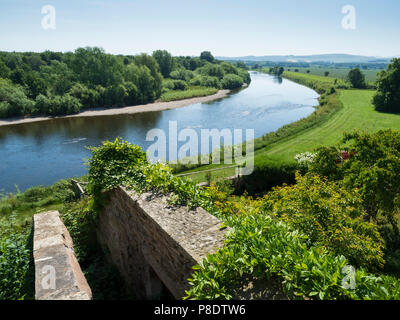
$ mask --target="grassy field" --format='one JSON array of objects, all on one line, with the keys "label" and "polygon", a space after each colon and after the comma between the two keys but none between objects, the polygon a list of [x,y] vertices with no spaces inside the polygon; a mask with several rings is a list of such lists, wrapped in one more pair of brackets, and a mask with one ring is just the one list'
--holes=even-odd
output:
[{"label": "grassy field", "polygon": [[256,162],[263,158],[269,158],[272,160],[278,160],[291,161],[296,154],[307,151],[311,151],[320,146],[332,145],[338,143],[345,131],[359,130],[370,132],[375,132],[381,129],[400,129],[400,115],[387,114],[376,112],[371,102],[374,92],[371,90],[342,90],[339,96],[343,104],[343,108],[334,115],[326,123],[296,135],[285,141],[277,143],[263,150],[256,151],[255,159]]},{"label": "grassy field", "polygon": [[[332,78],[345,79],[350,69],[344,68],[320,68],[312,67],[310,68],[284,68],[287,69],[285,70],[290,69],[290,71],[294,71],[295,69],[299,69],[299,73],[303,73],[306,74],[308,69],[310,71],[310,75],[324,76],[325,71],[329,72],[329,77]],[[368,82],[375,82],[377,78],[377,73],[381,71],[381,69],[370,69],[366,70],[361,70],[365,75],[367,83]]]},{"label": "grassy field", "polygon": [[[380,113],[375,111],[371,102],[374,94],[374,90],[337,90],[339,91],[335,94],[343,105],[339,110],[328,115],[326,119],[306,129],[296,130],[296,123],[291,125],[292,133],[262,148],[257,147],[261,139],[256,139],[255,144],[256,148],[255,152],[255,166],[264,163],[278,164],[284,162],[288,163],[293,162],[296,154],[308,151],[312,151],[321,146],[333,145],[339,142],[346,131],[358,130],[370,132],[374,132],[383,129],[400,129],[400,115]],[[285,72],[284,76],[291,78],[296,81],[311,86],[318,84],[320,88],[328,88],[334,85],[334,78],[315,75],[290,72]],[[225,177],[234,175],[234,169],[227,169],[211,173],[211,181],[219,180]],[[198,182],[206,181],[206,173],[191,175],[190,177],[193,181]],[[203,171],[208,169],[217,168],[216,164],[190,170],[184,173],[190,172]]]}]

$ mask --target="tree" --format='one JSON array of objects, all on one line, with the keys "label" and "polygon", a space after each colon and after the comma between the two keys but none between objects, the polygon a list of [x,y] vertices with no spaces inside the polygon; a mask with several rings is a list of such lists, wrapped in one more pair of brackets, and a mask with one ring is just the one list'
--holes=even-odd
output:
[{"label": "tree", "polygon": [[171,72],[173,68],[173,60],[172,56],[168,51],[164,50],[155,50],[152,55],[159,65],[161,73],[165,79],[166,78],[167,78]]},{"label": "tree", "polygon": [[362,220],[366,214],[364,210],[362,200],[358,192],[351,190],[347,190],[339,184],[311,174],[303,176],[296,174],[296,184],[275,189],[263,197],[263,209],[283,221],[299,230],[308,236],[307,240],[310,245],[318,243],[323,245],[339,255],[345,255],[354,265],[370,268],[378,268],[384,265],[383,253],[383,242],[376,225]]},{"label": "tree", "polygon": [[375,105],[375,109],[379,111],[399,113],[400,111],[400,58],[394,58],[388,66],[387,71],[381,71],[378,76],[377,83],[377,92],[373,99],[373,104]]},{"label": "tree", "polygon": [[366,86],[365,79],[365,75],[361,72],[359,68],[355,68],[355,69],[350,70],[347,76],[347,79],[351,84],[353,88],[359,88],[359,89],[367,87]]},{"label": "tree", "polygon": [[325,71],[324,73],[325,77],[328,77],[330,73],[329,71]]},{"label": "tree", "polygon": [[283,74],[284,70],[284,68],[279,66],[274,66],[276,67],[270,68],[270,72],[269,70],[270,73],[275,75],[277,76],[281,76]]},{"label": "tree", "polygon": [[210,53],[212,52],[207,51],[203,51],[200,56],[200,59],[205,60],[211,63],[215,60],[212,54]]},{"label": "tree", "polygon": [[1,60],[0,61],[0,78],[8,78],[10,73],[10,70],[5,63]]},{"label": "tree", "polygon": [[28,99],[22,87],[12,83],[8,80],[0,79],[0,118],[4,118],[16,116],[20,116],[26,114],[32,113],[34,104],[32,100]]}]

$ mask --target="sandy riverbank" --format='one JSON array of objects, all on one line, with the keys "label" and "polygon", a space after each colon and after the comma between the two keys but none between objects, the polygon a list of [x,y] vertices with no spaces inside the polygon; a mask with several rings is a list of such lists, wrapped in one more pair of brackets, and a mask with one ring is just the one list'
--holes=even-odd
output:
[{"label": "sandy riverbank", "polygon": [[129,106],[121,108],[103,109],[105,108],[88,110],[77,114],[57,117],[52,117],[12,118],[4,120],[0,120],[0,126],[4,126],[11,125],[34,122],[44,121],[52,119],[79,117],[87,117],[102,116],[124,114],[132,114],[146,112],[168,110],[183,107],[188,105],[214,101],[226,97],[230,92],[230,90],[219,90],[217,93],[212,95],[168,102],[157,102],[143,105]]}]

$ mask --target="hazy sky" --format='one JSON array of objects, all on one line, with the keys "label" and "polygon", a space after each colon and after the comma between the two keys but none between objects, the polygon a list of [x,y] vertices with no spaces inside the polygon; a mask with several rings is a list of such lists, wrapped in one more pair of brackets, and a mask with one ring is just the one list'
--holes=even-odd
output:
[{"label": "hazy sky", "polygon": [[[400,56],[400,0],[394,0],[250,0],[68,0],[0,0],[0,51],[42,51],[47,49],[57,51],[68,51],[84,46],[100,46],[110,53],[133,54],[143,52],[149,53],[157,49],[166,49],[175,55],[197,55],[204,50],[210,50],[214,55],[223,56],[292,54],[344,53],[377,56]],[[356,8],[356,30],[347,30],[342,27],[342,7],[350,4]],[[42,29],[42,20],[44,16],[41,11],[44,5],[52,5],[56,10],[56,29],[46,30]]]}]

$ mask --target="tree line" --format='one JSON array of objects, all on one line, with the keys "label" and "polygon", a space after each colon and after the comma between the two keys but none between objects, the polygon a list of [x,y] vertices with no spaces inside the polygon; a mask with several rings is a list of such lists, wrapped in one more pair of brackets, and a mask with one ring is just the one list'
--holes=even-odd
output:
[{"label": "tree line", "polygon": [[95,47],[77,48],[74,52],[66,53],[47,51],[41,53],[27,52],[0,52],[0,118],[23,116],[50,115],[55,116],[73,114],[89,108],[104,107],[108,108],[144,104],[155,101],[164,93],[171,90],[187,90],[194,86],[234,89],[240,87],[245,83],[250,83],[250,77],[248,71],[243,67],[216,60],[209,51],[205,51],[198,57],[174,57],[168,52],[164,50],[154,51],[152,55],[145,54],[133,55],[114,55],[108,54],[101,48]]}]

